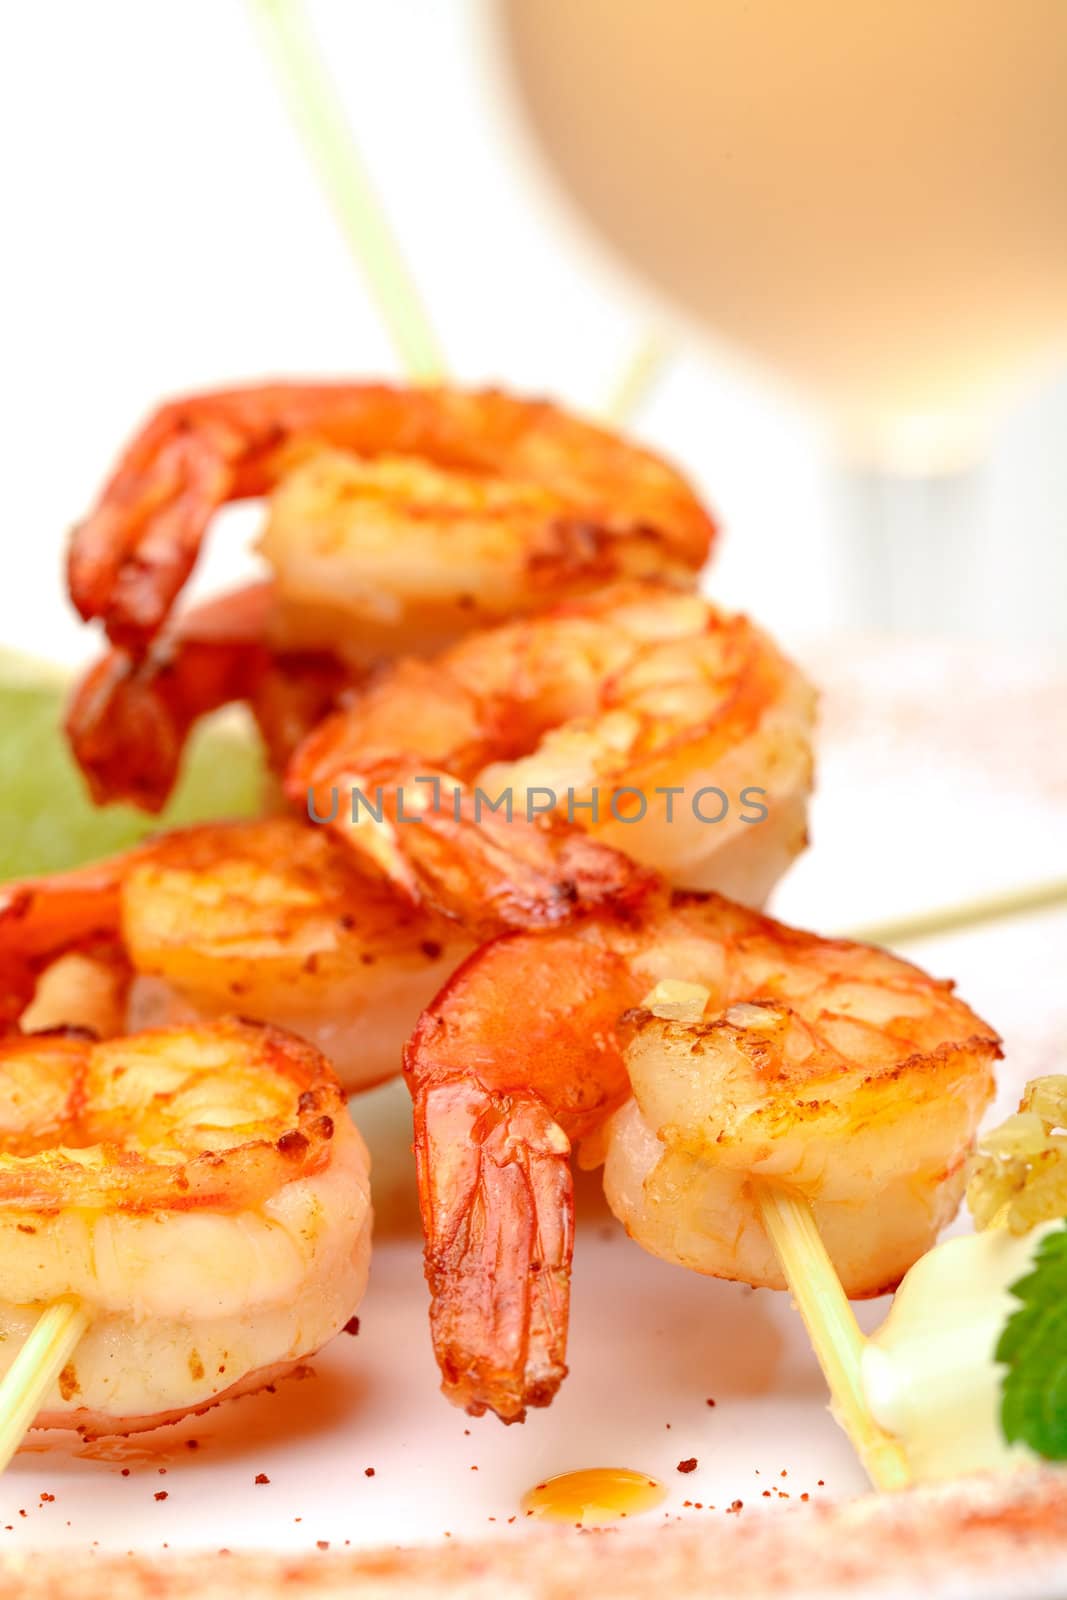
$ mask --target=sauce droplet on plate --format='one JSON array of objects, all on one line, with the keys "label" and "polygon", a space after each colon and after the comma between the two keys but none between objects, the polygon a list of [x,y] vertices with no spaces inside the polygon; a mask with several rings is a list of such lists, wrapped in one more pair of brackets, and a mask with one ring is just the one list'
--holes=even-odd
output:
[{"label": "sauce droplet on plate", "polygon": [[637,1515],[654,1508],[665,1500],[667,1491],[662,1484],[647,1474],[623,1468],[590,1468],[566,1473],[538,1483],[523,1496],[521,1506],[524,1512],[535,1516],[584,1525],[596,1525]]}]

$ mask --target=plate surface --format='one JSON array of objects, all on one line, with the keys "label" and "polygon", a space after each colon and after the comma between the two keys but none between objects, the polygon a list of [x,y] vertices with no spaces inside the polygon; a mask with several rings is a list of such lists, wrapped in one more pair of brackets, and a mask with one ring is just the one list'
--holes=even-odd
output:
[{"label": "plate surface", "polygon": [[[351,1547],[516,1534],[523,1525],[519,1497],[546,1475],[594,1465],[631,1466],[664,1480],[669,1499],[647,1519],[723,1517],[739,1499],[745,1516],[862,1492],[864,1478],[826,1410],[826,1396],[802,1329],[785,1296],[698,1278],[645,1256],[608,1216],[593,1179],[582,1179],[568,1379],[552,1407],[507,1430],[492,1418],[468,1419],[441,1399],[428,1339],[417,1220],[413,1212],[406,1097],[395,1083],[355,1104],[375,1157],[378,1241],[358,1337],[341,1336],[314,1360],[309,1374],[185,1424],[117,1443],[85,1446],[59,1435],[34,1435],[0,1484],[0,1549],[73,1547],[123,1550]],[[1051,679],[1046,662],[911,644],[839,646],[811,653],[811,669],[826,688],[812,850],[782,887],[774,908],[791,920],[833,932],[1062,873],[1067,819],[1066,686]],[[905,951],[934,972],[956,978],[962,995],[1001,1030],[1007,1043],[997,1112],[1008,1109],[1025,1077],[1065,1067],[1067,911],[1060,910],[918,942]],[[886,1311],[882,1301],[861,1308],[864,1325],[873,1326]],[[696,1470],[680,1474],[677,1463],[696,1457]]]}]

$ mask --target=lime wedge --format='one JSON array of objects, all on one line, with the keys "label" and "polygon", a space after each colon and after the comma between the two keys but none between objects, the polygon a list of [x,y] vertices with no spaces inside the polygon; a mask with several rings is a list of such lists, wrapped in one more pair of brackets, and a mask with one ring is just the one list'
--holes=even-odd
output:
[{"label": "lime wedge", "polygon": [[174,824],[256,814],[262,810],[267,775],[259,743],[252,726],[231,712],[223,712],[201,724],[188,749],[180,785],[162,816],[149,816],[127,805],[95,807],[69,751],[61,725],[68,686],[61,672],[5,654],[0,659],[0,879],[61,870],[119,850],[146,834]]}]

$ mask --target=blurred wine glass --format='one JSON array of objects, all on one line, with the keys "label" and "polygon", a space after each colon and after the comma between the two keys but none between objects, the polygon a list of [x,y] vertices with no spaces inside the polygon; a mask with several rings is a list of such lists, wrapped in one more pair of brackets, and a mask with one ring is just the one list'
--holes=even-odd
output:
[{"label": "blurred wine glass", "polygon": [[972,523],[977,467],[992,420],[1010,392],[1067,351],[1067,0],[497,0],[500,38],[517,97],[552,173],[601,237],[676,308],[818,401],[834,420],[842,445],[848,603],[856,622],[918,627],[944,622]]}]

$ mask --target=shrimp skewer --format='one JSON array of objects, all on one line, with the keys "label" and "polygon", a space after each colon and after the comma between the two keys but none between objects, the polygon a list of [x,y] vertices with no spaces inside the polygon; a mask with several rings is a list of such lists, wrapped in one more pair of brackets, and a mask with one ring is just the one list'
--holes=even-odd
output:
[{"label": "shrimp skewer", "polygon": [[[624,572],[631,548],[656,550],[661,569],[695,571],[704,561],[714,532],[712,523],[683,479],[656,457],[545,402],[522,401],[496,391],[468,392],[445,388],[394,388],[379,384],[277,384],[197,395],[162,407],[132,441],[91,515],[75,532],[70,550],[69,579],[73,602],[84,619],[101,618],[114,642],[140,653],[162,624],[193,567],[213,512],[229,501],[267,494],[292,467],[327,445],[367,458],[420,463],[462,477],[471,515],[488,515],[491,530],[518,512],[521,533],[542,529],[560,569],[587,573],[587,582],[602,581],[618,554]],[[493,497],[497,483],[505,484],[503,507]],[[485,508],[476,503],[480,483]]]},{"label": "shrimp skewer", "polygon": [[476,1415],[491,1408],[505,1421],[521,1420],[527,1406],[548,1404],[564,1374],[572,1230],[570,1148],[582,1144],[582,1164],[604,1164],[604,1189],[611,1208],[643,1248],[700,1272],[779,1289],[786,1285],[752,1184],[772,1182],[808,1204],[846,1293],[856,1298],[890,1289],[956,1211],[975,1127],[991,1092],[998,1037],[942,984],[887,952],[792,930],[716,896],[677,895],[628,918],[591,918],[566,932],[502,936],[465,962],[424,1016],[405,1054],[405,1071],[413,1099],[433,1337],[446,1395]]},{"label": "shrimp skewer", "polygon": [[[332,823],[343,842],[373,859],[400,887],[486,934],[498,927],[552,924],[601,899],[641,897],[650,881],[625,865],[633,861],[683,887],[717,889],[758,905],[806,840],[806,803],[811,784],[810,734],[815,696],[804,678],[746,618],[726,615],[696,595],[658,582],[621,584],[538,616],[473,635],[429,662],[405,660],[384,671],[311,734],[289,765],[287,791],[293,803]],[[364,799],[380,799],[380,815],[361,810]],[[415,811],[420,826],[400,826]]]},{"label": "shrimp skewer", "polygon": [[402,1046],[422,1008],[473,945],[467,934],[431,911],[409,907],[381,880],[365,875],[321,830],[283,818],[178,829],[108,861],[0,889],[0,983],[8,1005],[8,1023],[37,1028],[76,1023],[108,1035],[165,1023],[209,1021],[234,1010],[298,1033],[328,1055],[348,1089],[362,1089],[399,1071]]},{"label": "shrimp skewer", "polygon": [[310,1355],[342,1327],[359,1303],[367,1277],[371,1219],[366,1149],[347,1114],[338,1082],[318,1052],[281,1031],[228,1019],[205,1026],[145,1032],[100,1043],[74,1032],[6,1037],[0,1047],[0,1373],[10,1369],[45,1304],[74,1303],[88,1327],[41,1406],[35,1425],[74,1427],[91,1436],[151,1428],[267,1383]]}]

